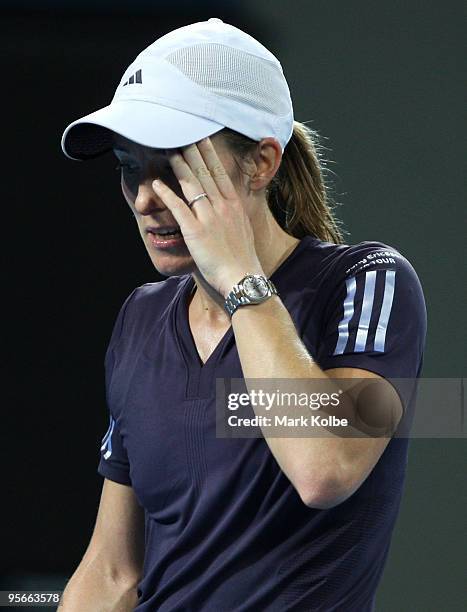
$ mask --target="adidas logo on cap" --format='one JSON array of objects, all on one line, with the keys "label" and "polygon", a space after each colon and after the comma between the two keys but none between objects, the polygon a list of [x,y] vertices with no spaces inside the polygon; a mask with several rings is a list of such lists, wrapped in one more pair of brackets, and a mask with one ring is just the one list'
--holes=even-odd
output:
[{"label": "adidas logo on cap", "polygon": [[131,84],[138,83],[142,84],[142,71],[143,70],[139,69],[122,85],[125,86]]}]

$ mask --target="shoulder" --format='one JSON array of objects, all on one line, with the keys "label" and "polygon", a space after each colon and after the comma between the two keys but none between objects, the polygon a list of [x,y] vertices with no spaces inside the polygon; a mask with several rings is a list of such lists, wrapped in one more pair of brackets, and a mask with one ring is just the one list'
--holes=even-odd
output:
[{"label": "shoulder", "polygon": [[346,277],[352,276],[364,271],[383,269],[413,268],[406,256],[393,246],[377,241],[364,241],[348,247],[340,253],[337,263],[339,271]]},{"label": "shoulder", "polygon": [[120,327],[124,326],[127,330],[135,327],[144,328],[146,324],[150,324],[167,310],[188,280],[189,275],[182,275],[169,277],[163,280],[155,282],[145,283],[133,289],[121,305],[117,317],[117,323],[120,323]]},{"label": "shoulder", "polygon": [[403,276],[420,285],[418,276],[413,266],[405,254],[399,249],[389,244],[379,241],[366,240],[352,245],[323,242],[318,240],[310,243],[309,248],[313,251],[314,257],[317,261],[324,284],[332,288],[343,283],[349,278],[371,271],[386,270],[400,271],[398,276]]},{"label": "shoulder", "polygon": [[362,241],[343,250],[337,259],[334,277],[341,286],[345,284],[347,290],[355,284],[370,288],[374,285],[383,284],[388,291],[393,291],[396,285],[399,299],[404,300],[410,296],[415,296],[420,305],[424,305],[424,299],[422,286],[419,277],[412,264],[406,256],[393,246],[379,241]]},{"label": "shoulder", "polygon": [[421,321],[426,319],[426,309],[423,289],[417,273],[408,258],[396,247],[380,241],[363,241],[353,245],[344,244],[318,243],[317,247],[321,253],[320,258],[322,274],[320,285],[320,301],[325,312],[329,317],[334,313],[340,314],[351,306],[356,310],[359,303],[362,307],[369,302],[381,305],[391,299],[400,310],[401,316],[410,312],[416,312]]},{"label": "shoulder", "polygon": [[319,259],[322,266],[334,274],[338,272],[342,273],[346,276],[354,274],[365,269],[371,269],[382,266],[393,265],[397,266],[398,262],[405,263],[407,260],[398,248],[380,241],[372,241],[366,240],[352,245],[346,244],[335,244],[318,240],[310,241],[309,248],[313,253],[315,258]]},{"label": "shoulder", "polygon": [[145,283],[135,288],[136,289],[132,292],[134,305],[139,308],[144,308],[156,301],[158,302],[162,301],[171,300],[178,292],[187,280],[188,275],[183,275],[181,276],[172,276],[160,281]]},{"label": "shoulder", "polygon": [[384,377],[416,377],[420,371],[427,327],[427,312],[422,288],[418,276],[409,260],[395,247],[379,241],[364,241],[354,245],[340,245],[334,250],[325,283],[320,294],[322,306],[321,334],[317,359],[323,369],[338,367],[349,367],[370,370]]}]

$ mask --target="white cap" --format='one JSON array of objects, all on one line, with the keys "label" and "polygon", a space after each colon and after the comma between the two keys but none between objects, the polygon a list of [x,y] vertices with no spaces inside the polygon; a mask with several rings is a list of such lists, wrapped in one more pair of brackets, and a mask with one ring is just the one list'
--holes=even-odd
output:
[{"label": "white cap", "polygon": [[289,88],[279,60],[260,43],[248,34],[218,18],[181,27],[159,38],[140,53],[124,73],[110,104],[71,123],[64,131],[61,142],[63,152],[71,159],[82,160],[96,157],[111,149],[113,131],[141,145],[157,148],[178,148],[198,141],[227,127],[257,141],[269,136],[275,137],[284,149],[292,134],[294,117]]}]

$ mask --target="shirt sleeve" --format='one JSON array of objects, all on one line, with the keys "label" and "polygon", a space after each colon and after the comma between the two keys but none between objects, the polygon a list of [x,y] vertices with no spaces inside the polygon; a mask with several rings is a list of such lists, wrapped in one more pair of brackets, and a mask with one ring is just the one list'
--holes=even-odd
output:
[{"label": "shirt sleeve", "polygon": [[337,282],[333,283],[324,316],[316,360],[322,369],[341,367],[353,367],[371,371],[385,378],[416,378],[420,374],[423,358],[427,320],[424,296],[420,281],[410,262],[394,248],[380,243],[365,242],[350,247],[339,264],[339,271],[335,275]]},{"label": "shirt sleeve", "polygon": [[110,412],[110,422],[106,433],[101,441],[100,454],[100,458],[97,471],[104,477],[119,483],[127,485],[131,485],[131,481],[129,473],[130,469],[127,453],[122,441],[117,422]]},{"label": "shirt sleeve", "polygon": [[100,456],[97,471],[101,475],[120,484],[131,485],[130,470],[130,466],[127,454],[119,428],[118,416],[115,415],[109,399],[109,390],[113,372],[116,356],[116,348],[123,333],[126,312],[129,305],[137,290],[136,288],[127,298],[121,308],[117,316],[112,332],[110,341],[106,353],[104,362],[105,370],[105,379],[106,399],[109,421],[107,431],[101,440],[100,449]]}]

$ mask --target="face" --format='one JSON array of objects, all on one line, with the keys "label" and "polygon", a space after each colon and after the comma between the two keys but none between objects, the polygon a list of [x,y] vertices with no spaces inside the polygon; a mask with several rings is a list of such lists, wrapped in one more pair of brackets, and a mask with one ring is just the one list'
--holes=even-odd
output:
[{"label": "face", "polygon": [[[136,219],[139,231],[152,262],[158,271],[165,276],[180,275],[192,272],[196,267],[184,240],[173,241],[173,246],[157,246],[153,234],[147,232],[148,226],[178,226],[170,210],[152,188],[153,179],[159,178],[179,197],[186,202],[180,185],[173,172],[166,150],[143,146],[114,133],[113,142],[113,152],[117,159],[121,175],[121,187],[124,197]],[[237,167],[233,158],[227,148],[221,135],[214,135],[210,138],[222,163],[237,187],[238,184]]]}]

